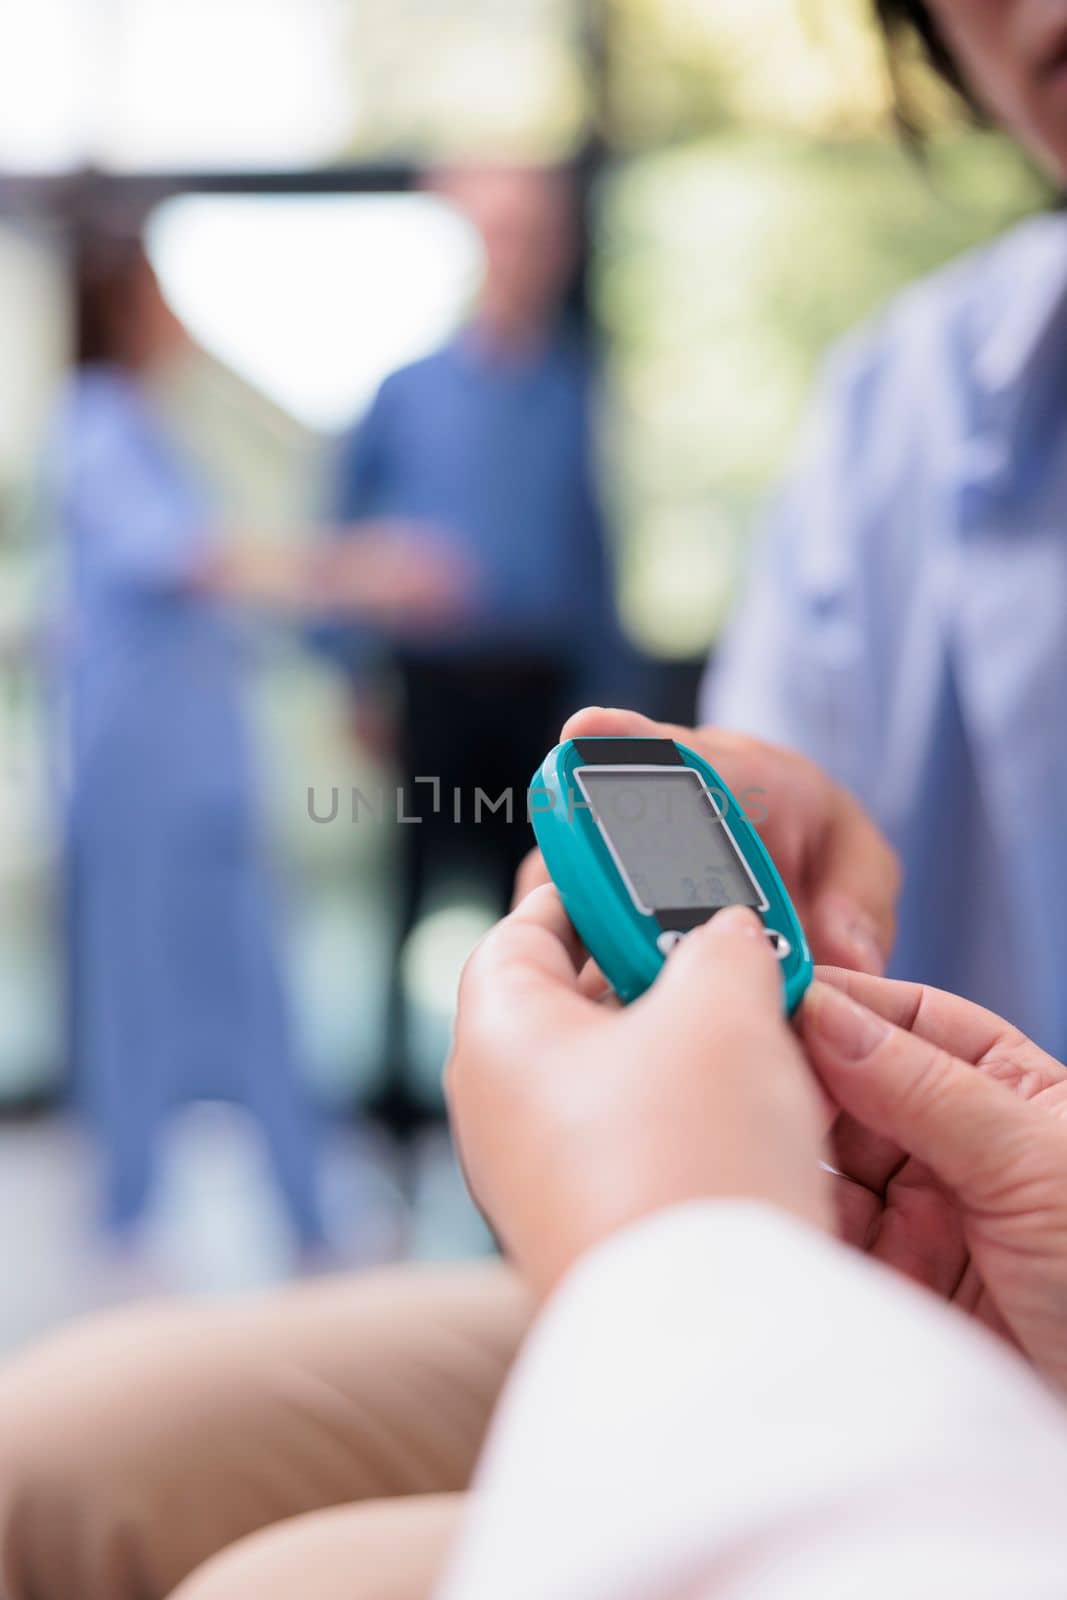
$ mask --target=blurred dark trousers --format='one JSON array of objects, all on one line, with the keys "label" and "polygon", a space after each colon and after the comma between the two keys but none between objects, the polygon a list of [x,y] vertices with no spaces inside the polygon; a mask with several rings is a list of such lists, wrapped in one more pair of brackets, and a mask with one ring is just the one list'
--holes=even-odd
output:
[{"label": "blurred dark trousers", "polygon": [[[398,752],[405,821],[398,826],[397,921],[391,974],[386,1045],[387,1078],[377,1110],[402,1134],[421,1119],[410,1093],[406,1013],[400,964],[404,945],[424,907],[427,890],[444,879],[469,881],[501,916],[509,907],[516,870],[534,843],[525,802],[530,781],[543,756],[556,743],[563,720],[575,708],[576,676],[570,663],[532,656],[493,653],[456,659],[401,658],[396,664],[401,699]],[[492,810],[506,794],[511,801]]]}]

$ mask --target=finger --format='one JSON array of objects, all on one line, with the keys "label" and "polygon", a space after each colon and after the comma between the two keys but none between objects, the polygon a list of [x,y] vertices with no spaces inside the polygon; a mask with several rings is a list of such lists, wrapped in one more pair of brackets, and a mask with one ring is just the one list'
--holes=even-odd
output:
[{"label": "finger", "polygon": [[892,1141],[927,1164],[939,1179],[972,1205],[1003,1179],[1006,1147],[1012,1154],[1021,1119],[1028,1115],[1028,1107],[999,1084],[926,1039],[900,1029],[828,984],[815,984],[809,992],[799,1024],[810,1061],[832,1097],[849,1114],[874,1133]]},{"label": "finger", "polygon": [[536,888],[551,881],[541,853],[537,847],[528,853],[520,865],[516,876],[512,900],[512,910],[516,909],[527,896]]},{"label": "finger", "polygon": [[885,838],[859,805],[842,790],[836,790],[823,833],[809,859],[808,876],[811,887],[811,906],[808,916],[808,936],[820,959],[835,961],[848,968],[879,975],[883,974],[895,940],[897,904],[901,880],[899,861]]},{"label": "finger", "polygon": [[[540,851],[536,849],[530,852],[521,865],[517,875],[512,910],[516,911],[533,891],[551,882]],[[583,964],[579,979],[579,991],[591,999],[599,1001],[612,992],[610,986],[600,970],[592,959],[585,959],[583,951]]]},{"label": "finger", "polygon": [[833,1178],[832,1191],[836,1221],[835,1234],[841,1241],[861,1250],[866,1250],[875,1236],[882,1209],[882,1202],[865,1187],[838,1173]]},{"label": "finger", "polygon": [[889,1185],[884,1206],[880,1207],[869,1255],[943,1297],[951,1299],[967,1267],[968,1253],[963,1212],[950,1192],[926,1164],[910,1157]]},{"label": "finger", "polygon": [[[711,755],[706,752],[710,730],[698,730],[673,723],[656,721],[641,713],[625,709],[589,706],[572,715],[563,726],[561,740],[602,737],[667,739],[695,749],[715,765]],[[725,748],[746,753],[754,742],[723,733],[720,740]]]},{"label": "finger", "polygon": [[540,887],[484,938],[467,963],[461,980],[456,1025],[457,1035],[491,1034],[493,1048],[507,1054],[519,1038],[551,1037],[597,1010],[579,991],[579,977],[586,956],[553,885]]},{"label": "finger", "polygon": [[[759,1193],[829,1229],[832,1225],[829,1178],[820,1170],[825,1124],[820,1112],[818,1086],[786,1021],[780,968],[758,917],[749,909],[734,907],[721,912],[677,945],[652,989],[628,1011],[626,1026],[638,1058],[669,1095],[678,1062],[712,1087],[700,1089],[701,1099],[686,1103],[703,1106],[719,1126],[719,1165],[720,1180],[733,1168],[728,1187],[720,1192]],[[764,1172],[753,1189],[754,1173]]]},{"label": "finger", "polygon": [[929,1041],[972,1065],[979,1065],[998,1055],[1012,1055],[1021,1068],[1040,1077],[1044,1088],[1067,1079],[1067,1069],[1002,1017],[960,997],[924,985],[892,981],[830,968],[820,969],[818,977],[893,1024]]},{"label": "finger", "polygon": [[865,910],[863,901],[835,889],[822,893],[816,892],[810,901],[804,921],[808,940],[817,961],[880,976],[885,972],[892,949],[892,936],[884,931],[879,920]]},{"label": "finger", "polygon": [[640,713],[623,709],[588,706],[572,715],[565,723],[561,735],[561,741],[595,737],[666,738],[682,734],[682,729],[669,729]]},{"label": "finger", "polygon": [[445,1096],[464,1164],[462,1126],[466,1107],[477,1103],[485,1091],[485,1063],[502,1072],[519,1067],[542,1043],[546,1051],[568,1032],[601,1016],[600,1008],[580,993],[579,980],[587,956],[552,884],[539,888],[487,935],[467,962],[462,975],[452,1045],[444,1075]]},{"label": "finger", "polygon": [[779,967],[760,920],[751,910],[735,907],[726,909],[688,935],[669,957],[662,976],[639,1004],[647,1013],[669,1013],[675,1022],[721,1035],[728,1020],[736,1017],[747,1024],[753,1019],[782,1017],[782,985]]},{"label": "finger", "polygon": [[[832,1130],[830,1142],[833,1164],[844,1177],[880,1200],[884,1198],[888,1185],[908,1160],[908,1155],[895,1141],[873,1132],[842,1110],[837,1117]],[[816,978],[849,989],[854,974],[843,969],[819,967]],[[896,988],[885,980],[863,979],[873,987]],[[796,1018],[796,1025],[803,1039],[803,1006],[808,1001],[806,997]]]},{"label": "finger", "polygon": [[489,936],[490,960],[496,964],[500,976],[513,967],[522,970],[531,965],[545,968],[554,976],[565,978],[573,988],[588,958],[584,947],[564,908],[559,892],[552,883],[547,883],[532,890]]},{"label": "finger", "polygon": [[[956,996],[918,984],[888,981],[837,969],[820,969],[820,979],[837,987],[897,1027],[913,1033],[971,1065],[999,1065],[1001,1077],[1022,1092],[1032,1093],[1067,1079],[1067,1070],[996,1014]],[[881,1138],[846,1115],[841,1117],[833,1135],[835,1158],[842,1171],[882,1195],[904,1163],[905,1155],[893,1141]]]},{"label": "finger", "polygon": [[613,990],[594,960],[590,958],[583,968],[579,978],[579,991],[590,999],[600,1002],[615,994]]},{"label": "finger", "polygon": [[854,1183],[860,1185],[877,1197],[884,1197],[889,1184],[908,1159],[907,1153],[894,1140],[875,1133],[848,1114],[842,1112],[834,1126],[831,1137],[832,1160],[837,1169]]}]

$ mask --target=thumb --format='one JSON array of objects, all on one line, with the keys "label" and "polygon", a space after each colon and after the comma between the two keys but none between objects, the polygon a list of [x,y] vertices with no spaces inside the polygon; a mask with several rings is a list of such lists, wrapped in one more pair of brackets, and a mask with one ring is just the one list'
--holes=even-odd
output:
[{"label": "thumb", "polygon": [[640,713],[624,709],[587,706],[572,715],[563,726],[560,739],[567,740],[598,737],[663,738],[672,736],[677,730],[669,729]]},{"label": "thumb", "polygon": [[724,1024],[736,1016],[747,1024],[764,1016],[780,1022],[782,1009],[782,982],[777,961],[758,916],[743,907],[726,908],[686,936],[671,955],[660,978],[640,1003],[647,1013],[669,1018],[672,1028],[691,1026],[706,1033],[713,1028],[720,1033]]},{"label": "thumb", "polygon": [[799,1018],[802,1038],[813,1067],[834,1102],[873,1133],[885,1137],[927,1165],[939,1179],[969,1205],[980,1203],[1003,1185],[1006,1156],[1015,1149],[1020,1118],[1027,1115],[1026,1105],[999,1083],[925,1039],[897,1027],[829,985],[817,981],[808,992]]},{"label": "thumb", "polygon": [[632,738],[652,738],[662,740],[671,740],[684,745],[693,745],[698,730],[671,723],[655,721],[642,713],[626,709],[588,706],[571,715],[563,726],[561,737],[563,741],[599,737]]}]

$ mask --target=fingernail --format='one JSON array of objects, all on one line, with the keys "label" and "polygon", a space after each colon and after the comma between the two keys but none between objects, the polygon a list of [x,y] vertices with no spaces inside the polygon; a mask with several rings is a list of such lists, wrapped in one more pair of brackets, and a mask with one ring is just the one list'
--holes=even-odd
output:
[{"label": "fingernail", "polygon": [[831,902],[824,912],[824,927],[828,938],[832,940],[841,960],[848,954],[850,958],[848,964],[854,969],[876,976],[883,976],[886,968],[886,957],[873,922],[848,902]]},{"label": "fingernail", "polygon": [[739,935],[761,940],[765,937],[763,925],[753,911],[741,906],[726,908],[715,915],[708,925],[710,933],[718,937],[727,937]]},{"label": "fingernail", "polygon": [[803,1015],[805,1032],[818,1038],[836,1054],[847,1060],[860,1061],[872,1054],[892,1032],[891,1025],[832,986],[820,982],[813,985],[805,1002]]}]

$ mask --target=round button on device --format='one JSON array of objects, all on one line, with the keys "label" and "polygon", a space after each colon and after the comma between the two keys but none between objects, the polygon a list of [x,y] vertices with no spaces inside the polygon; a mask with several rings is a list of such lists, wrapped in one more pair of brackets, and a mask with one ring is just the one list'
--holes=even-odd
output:
[{"label": "round button on device", "polygon": [[677,931],[665,931],[658,936],[657,947],[662,955],[668,956],[686,935]]},{"label": "round button on device", "polygon": [[775,930],[767,929],[767,937],[779,961],[785,961],[792,952],[792,946],[789,940],[783,935]]}]

